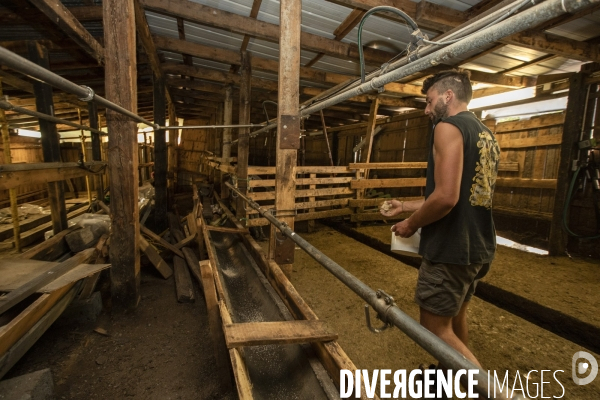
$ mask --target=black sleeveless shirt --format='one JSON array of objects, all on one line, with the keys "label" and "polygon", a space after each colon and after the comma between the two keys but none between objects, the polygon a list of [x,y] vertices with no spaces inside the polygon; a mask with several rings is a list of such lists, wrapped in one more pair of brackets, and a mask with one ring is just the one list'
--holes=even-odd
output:
[{"label": "black sleeveless shirt", "polygon": [[[457,127],[462,134],[464,145],[464,162],[458,202],[446,216],[422,228],[419,253],[425,258],[432,262],[467,265],[475,263],[487,263],[493,261],[496,245],[495,227],[492,217],[492,200],[498,168],[500,148],[492,132],[471,112],[465,111],[442,120]],[[434,133],[432,134],[428,162],[425,195],[425,199],[435,190],[433,146]]]}]

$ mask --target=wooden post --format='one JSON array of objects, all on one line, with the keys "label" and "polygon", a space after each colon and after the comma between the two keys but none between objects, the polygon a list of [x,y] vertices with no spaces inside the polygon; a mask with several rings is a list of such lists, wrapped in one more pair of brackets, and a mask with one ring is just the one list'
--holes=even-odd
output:
[{"label": "wooden post", "polygon": [[[379,98],[375,97],[372,101],[367,126],[365,141],[366,148],[361,149],[360,163],[369,163],[371,154],[374,134],[376,123],[377,112],[379,104]],[[357,170],[356,175],[356,179],[368,179],[369,172],[368,168],[363,170]],[[365,189],[359,189],[356,193],[356,198],[360,199],[364,197]],[[354,211],[357,213],[361,213],[364,207],[359,207]],[[357,222],[358,226],[360,226],[360,222]]]},{"label": "wooden post", "polygon": [[[241,53],[240,101],[239,108],[239,124],[249,124],[251,112],[251,69],[250,54],[245,51]],[[237,167],[236,173],[238,182],[237,181],[238,188],[243,195],[246,195],[248,184],[249,137],[250,128],[239,128],[238,144]],[[246,227],[246,205],[244,200],[239,196],[237,200],[236,216]]]},{"label": "wooden post", "polygon": [[[11,209],[11,214],[13,225],[15,247],[18,252],[21,252],[20,224],[18,216],[17,197],[17,189],[14,188],[9,189],[9,194]],[[7,122],[4,109],[0,109],[0,120],[2,137],[2,141],[4,157],[4,164],[11,164],[12,162],[8,122]],[[0,98],[3,98],[2,80],[0,76]]]},{"label": "wooden post", "polygon": [[[48,183],[48,192],[52,218],[53,232],[55,234],[67,228],[67,215],[64,196],[63,181],[57,181]],[[44,162],[61,162],[59,136],[56,128],[56,124],[40,119],[39,123],[41,134],[42,151]],[[54,109],[52,93],[52,86],[34,79],[34,91],[36,98],[36,107],[37,111],[45,114],[54,115]],[[47,49],[36,42],[28,41],[28,51],[30,60],[44,68],[49,69],[49,59]]]},{"label": "wooden post", "polygon": [[[135,308],[140,300],[139,287],[140,283],[138,186],[137,125],[135,121],[107,108],[106,115],[109,136],[108,147],[108,174],[110,180],[112,229],[110,246],[112,309],[127,310]],[[137,112],[136,40],[135,12],[133,0],[103,0],[104,38],[106,62],[105,69],[106,98],[111,101],[133,112]]]},{"label": "wooden post", "polygon": [[[101,142],[101,137],[99,133],[91,132],[92,152],[92,161],[102,161]],[[96,104],[93,102],[88,102],[89,127],[96,129],[100,129],[99,117]],[[103,180],[102,178],[104,174],[100,174],[96,176],[96,193],[97,191],[96,199],[103,200],[104,197]]]},{"label": "wooden post", "polygon": [[[170,205],[174,204],[173,200],[176,183],[175,177],[175,173],[178,163],[178,147],[180,130],[169,130],[168,157],[168,170],[167,174],[168,182],[167,180],[168,190],[168,204]],[[168,108],[169,116],[169,126],[178,126],[178,122],[175,110],[175,106],[171,103]]]},{"label": "wooden post", "polygon": [[324,111],[320,110],[320,114],[323,130],[323,132],[327,147],[331,166],[334,166],[333,158],[328,136],[323,112]]},{"label": "wooden post", "polygon": [[550,256],[564,255],[566,249],[568,237],[562,226],[563,212],[569,185],[572,174],[573,160],[576,158],[578,149],[577,145],[581,129],[584,123],[583,118],[583,111],[585,106],[586,96],[586,87],[585,82],[586,74],[579,72],[571,77],[570,81],[568,101],[563,129],[560,157],[552,219],[549,238],[548,250]]},{"label": "wooden post", "polygon": [[[156,232],[163,232],[167,227],[167,212],[168,208],[167,181],[167,171],[168,157],[165,130],[158,130],[154,132],[154,166],[155,208],[154,212]],[[166,104],[165,91],[165,81],[160,77],[153,75],[154,101],[154,123],[165,127]]]},{"label": "wooden post", "polygon": [[[81,135],[80,140],[81,138],[82,154],[82,158],[84,162],[87,162],[88,158],[87,157],[87,153],[86,149],[85,140],[84,130],[83,129],[80,131]],[[92,198],[90,180],[90,176],[86,175],[85,179],[89,205],[91,206],[92,204]],[[77,109],[78,114],[79,124],[83,126],[83,122],[81,114],[81,109]]]},{"label": "wooden post", "polygon": [[[233,89],[231,85],[227,85],[225,88],[225,99],[223,107],[223,125],[232,125],[233,103]],[[222,134],[222,158],[227,159],[231,157],[231,143],[232,139],[231,128],[224,128]],[[223,179],[221,179],[221,198],[224,199],[229,197],[229,191],[227,187],[223,182]]]},{"label": "wooden post", "polygon": [[[281,0],[280,5],[280,54],[278,80],[278,119],[277,130],[275,206],[278,219],[294,229],[295,195],[296,182],[295,169],[297,162],[297,152],[300,142],[299,87],[300,57],[301,9],[301,0]],[[277,260],[282,270],[289,276],[291,275],[295,247],[290,238],[279,243],[276,239],[278,231],[271,226],[269,257]]]}]

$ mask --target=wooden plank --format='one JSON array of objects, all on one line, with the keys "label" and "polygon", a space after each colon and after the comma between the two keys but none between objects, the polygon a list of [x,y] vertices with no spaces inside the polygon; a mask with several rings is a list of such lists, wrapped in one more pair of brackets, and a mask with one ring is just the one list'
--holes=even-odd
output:
[{"label": "wooden plank", "polygon": [[[222,328],[221,313],[217,296],[213,272],[210,260],[204,260],[199,263],[200,276],[202,280],[202,284],[209,322],[209,328],[212,338],[217,367],[222,386],[226,386],[230,385],[229,376],[230,370],[226,359],[224,334]],[[237,371],[236,365],[234,365],[234,372]]]},{"label": "wooden plank", "polygon": [[[155,161],[154,176],[155,197],[154,204],[154,223],[157,231],[161,232],[167,228],[168,193],[167,186],[168,150],[166,139],[166,130],[156,130],[154,133],[154,163]],[[153,103],[154,123],[164,127],[166,119],[166,106],[165,83],[164,76],[162,74],[153,76]]]},{"label": "wooden plank", "polygon": [[[0,357],[0,380],[18,361],[33,345],[64,311],[74,298],[79,288],[78,284],[74,286],[57,302],[25,333],[2,355]],[[50,295],[45,295],[49,297]]]},{"label": "wooden plank", "polygon": [[533,188],[552,189],[556,187],[557,179],[532,179],[510,178],[497,178],[496,182],[496,186],[502,186],[520,188]]},{"label": "wooden plank", "polygon": [[140,229],[141,233],[142,233],[150,238],[155,242],[165,248],[171,251],[176,255],[183,258],[184,256],[180,249],[171,244],[161,237],[153,232],[149,229],[142,225],[140,225]]},{"label": "wooden plank", "polygon": [[188,268],[184,259],[178,256],[174,256],[173,260],[174,264],[174,271],[175,283],[177,298],[178,302],[185,303],[191,303],[195,301],[194,290],[190,274]]},{"label": "wooden plank", "polygon": [[[241,55],[239,114],[238,120],[240,124],[246,125],[251,123],[251,76],[252,72],[251,63],[251,57],[249,52],[243,51]],[[237,155],[238,161],[236,170],[237,180],[237,186],[242,195],[246,196],[248,185],[248,171],[250,144],[249,139],[250,128],[247,127],[238,129],[238,148]],[[236,199],[236,217],[241,220],[247,220],[245,202],[241,195]]]},{"label": "wooden plank", "polygon": [[[353,210],[349,208],[343,208],[341,209],[336,209],[324,211],[320,211],[305,213],[297,214],[295,218],[296,221],[302,221],[306,220],[328,218],[349,215],[353,214]],[[270,224],[266,218],[255,218],[248,221],[248,226],[264,226]]]},{"label": "wooden plank", "polygon": [[76,254],[67,260],[53,267],[47,271],[37,276],[18,288],[6,295],[0,298],[0,315],[36,291],[64,274],[75,267],[88,261],[93,256],[95,249],[91,248]]},{"label": "wooden plank", "polygon": [[410,187],[424,187],[425,185],[426,178],[397,178],[395,179],[364,179],[360,180],[352,181],[350,185],[351,189],[382,188]]},{"label": "wooden plank", "polygon": [[[385,201],[391,201],[391,198],[373,198],[371,199],[349,199],[348,204],[349,207],[360,207],[379,206]],[[421,196],[416,197],[399,197],[393,199],[400,201],[406,201],[421,200],[425,198]]]},{"label": "wooden plank", "polygon": [[520,121],[512,121],[497,123],[495,132],[496,134],[513,131],[521,131],[523,130],[534,129],[556,125],[562,125],[565,120],[565,113],[557,113],[553,114],[545,115],[539,117],[535,117],[528,120]]},{"label": "wooden plank", "polygon": [[[354,194],[353,190],[349,188],[324,188],[320,189],[313,189],[299,190],[295,191],[295,197],[298,198],[309,197],[313,196],[317,197],[324,196],[343,195]],[[275,192],[251,192],[253,193],[248,193],[248,197],[255,201],[266,200],[271,200],[275,198]]]},{"label": "wooden plank", "polygon": [[[52,229],[52,222],[48,222],[35,228],[25,232],[21,234],[21,242],[22,246],[28,246],[43,238],[46,231]],[[85,213],[86,213],[87,209],[85,208],[80,208],[67,214],[67,219],[69,220]],[[7,247],[14,247],[14,237],[1,243],[3,244],[7,244]],[[77,229],[80,227],[72,227]],[[65,235],[59,237],[63,238]],[[73,232],[70,229],[69,232]]]},{"label": "wooden plank", "polygon": [[11,320],[7,325],[0,327],[0,356],[4,355],[8,350],[14,344],[32,327],[36,324],[38,320],[64,296],[71,288],[75,284],[71,284],[49,294],[44,294],[31,304],[16,317]]},{"label": "wooden plank", "polygon": [[[296,179],[296,186],[312,185],[337,184],[341,184],[348,183],[354,179],[353,177],[346,177],[324,178],[318,178],[300,178]],[[262,179],[260,180],[250,180],[250,184],[249,187],[275,187],[276,181],[275,179]]]},{"label": "wooden plank", "polygon": [[370,169],[423,169],[427,168],[427,162],[390,162],[392,163],[384,162],[378,163],[349,163],[348,169],[352,170],[363,169],[367,168]]},{"label": "wooden plank", "polygon": [[[83,177],[91,175],[96,175],[91,172],[80,167],[72,166],[74,167],[60,168],[51,168],[41,171],[39,170],[2,172],[3,179],[0,182],[0,190],[10,189],[25,185],[37,185],[47,183],[56,182]],[[1,166],[3,171],[5,171],[5,166]]]},{"label": "wooden plank", "polygon": [[74,226],[57,234],[47,240],[19,255],[15,258],[24,259],[42,260],[51,259],[55,259],[68,251],[68,246],[64,238],[67,234],[81,228],[77,226]]},{"label": "wooden plank", "polygon": [[296,174],[314,173],[317,174],[334,174],[353,173],[347,169],[349,168],[345,166],[333,166],[335,167],[327,166],[296,166],[295,169]]},{"label": "wooden plank", "polygon": [[271,167],[253,166],[249,166],[248,169],[248,174],[251,175],[275,175],[276,171],[276,167]]},{"label": "wooden plank", "polygon": [[499,164],[498,171],[505,171],[518,172],[519,170],[519,166],[518,162],[500,162]]},{"label": "wooden plank", "polygon": [[554,145],[562,143],[562,135],[557,134],[557,135],[544,136],[536,137],[530,137],[519,139],[499,140],[499,144],[502,149],[513,148],[521,148]]},{"label": "wooden plank", "polygon": [[276,344],[294,344],[299,343],[322,342],[337,340],[338,335],[331,331],[325,322],[320,320],[295,320],[293,321],[259,322],[238,323],[225,325],[225,338],[228,348]]},{"label": "wooden plank", "polygon": [[144,252],[150,261],[161,275],[162,275],[164,279],[168,279],[173,273],[172,269],[169,266],[160,256],[156,250],[149,244],[143,236],[139,235],[139,242],[140,250]]},{"label": "wooden plank", "polygon": [[248,233],[248,230],[246,229],[231,228],[225,227],[207,225],[206,229],[210,231],[222,232],[227,233]]},{"label": "wooden plank", "polygon": [[[349,201],[353,201],[347,197],[343,199],[336,199],[313,201],[295,203],[295,210],[311,209],[323,207],[342,206],[348,206]],[[253,215],[258,214],[258,211],[254,210],[248,212],[249,215]],[[310,200],[314,197],[309,197]]]},{"label": "wooden plank", "polygon": [[199,266],[199,262],[198,258],[196,254],[192,249],[188,247],[184,247],[182,250],[184,254],[186,262],[190,271],[194,276],[198,282],[201,289],[203,288],[202,278],[201,278]]}]

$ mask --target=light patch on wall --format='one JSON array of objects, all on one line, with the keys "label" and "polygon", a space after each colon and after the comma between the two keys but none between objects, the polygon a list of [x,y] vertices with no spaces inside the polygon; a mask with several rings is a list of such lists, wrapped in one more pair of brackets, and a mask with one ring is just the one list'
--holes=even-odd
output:
[{"label": "light patch on wall", "polygon": [[17,132],[19,136],[24,136],[28,137],[41,138],[41,132],[28,130],[22,129],[17,129]]},{"label": "light patch on wall", "polygon": [[529,87],[525,88],[511,91],[478,98],[472,100],[469,104],[469,109],[480,109],[486,107],[491,107],[500,104],[508,103],[532,98],[535,97],[535,87]]}]

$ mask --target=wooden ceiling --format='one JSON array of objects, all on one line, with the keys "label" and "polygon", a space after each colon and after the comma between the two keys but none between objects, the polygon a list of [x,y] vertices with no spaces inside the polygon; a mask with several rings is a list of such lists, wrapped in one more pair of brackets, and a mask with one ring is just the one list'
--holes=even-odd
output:
[{"label": "wooden ceiling", "polygon": [[[165,78],[169,102],[179,118],[202,119],[215,124],[218,105],[223,101],[225,85],[234,85],[234,98],[238,98],[240,51],[246,50],[251,37],[277,43],[279,34],[279,25],[257,20],[262,0],[254,0],[248,17],[231,13],[187,0],[135,0],[138,41],[138,112],[143,118],[152,119],[152,74]],[[76,83],[89,86],[102,95],[104,91],[104,51],[101,25],[103,9],[99,0],[64,1],[69,7],[55,0],[5,0],[0,11],[0,23],[4,31],[0,45],[25,56],[27,52],[24,39],[36,39],[50,50],[50,70]],[[302,49],[317,54],[301,68],[301,101],[305,101],[327,89],[356,77],[345,74],[315,69],[314,65],[325,56],[358,61],[358,46],[341,41],[356,26],[367,10],[377,5],[392,5],[403,9],[423,28],[440,33],[466,23],[505,1],[485,0],[462,12],[423,0],[419,4],[408,0],[330,0],[335,4],[349,7],[349,13],[329,38],[306,32],[302,32]],[[600,30],[597,36],[584,42],[549,34],[547,30],[579,19],[598,11],[598,4],[576,14],[566,14],[535,28],[506,38],[466,60],[460,60],[460,65],[476,62],[477,58],[499,51],[508,45],[539,51],[545,55],[495,73],[472,70],[472,81],[489,84],[487,88],[475,92],[475,97],[538,84],[536,77],[519,75],[522,69],[560,57],[575,60],[600,62],[599,47]],[[439,66],[388,85],[380,96],[380,115],[393,115],[407,108],[424,108],[419,82],[425,75],[448,67]],[[185,22],[244,36],[239,52],[186,40]],[[0,70],[4,91],[13,104],[35,109],[31,79],[3,66]],[[325,110],[326,123],[333,126],[367,120],[371,98],[365,95]],[[265,119],[262,102],[266,100],[277,101],[277,81],[252,76],[252,123],[262,123]],[[55,113],[63,119],[78,121],[77,108],[81,108],[85,124],[88,106],[73,96],[55,91]],[[144,10],[177,19],[177,37],[168,36],[148,24]],[[366,65],[379,66],[395,55],[381,49],[365,48]],[[252,56],[252,70],[277,75],[278,61]],[[7,116],[11,125],[29,129],[38,128],[35,119],[8,111]],[[193,64],[193,59],[202,59],[231,65],[228,71]],[[306,128],[321,128],[320,117],[307,119]],[[166,58],[164,52],[180,54],[183,62],[175,62]],[[73,130],[67,126],[59,126],[59,130]],[[234,123],[238,111],[234,105]],[[272,105],[268,113],[276,115]],[[385,15],[390,19],[398,18],[393,15]]]}]

